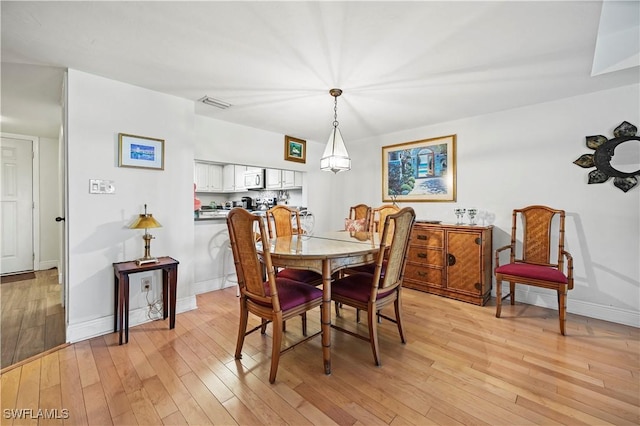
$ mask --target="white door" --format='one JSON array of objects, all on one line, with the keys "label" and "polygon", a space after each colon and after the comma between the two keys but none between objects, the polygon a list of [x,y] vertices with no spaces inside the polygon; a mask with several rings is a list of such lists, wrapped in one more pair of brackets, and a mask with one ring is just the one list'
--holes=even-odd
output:
[{"label": "white door", "polygon": [[1,205],[0,209],[1,221],[0,227],[2,244],[1,248],[0,273],[5,274],[33,270],[33,218],[32,211],[33,205],[32,168],[33,148],[32,141],[28,140],[3,137],[1,141],[1,158],[0,197]]}]

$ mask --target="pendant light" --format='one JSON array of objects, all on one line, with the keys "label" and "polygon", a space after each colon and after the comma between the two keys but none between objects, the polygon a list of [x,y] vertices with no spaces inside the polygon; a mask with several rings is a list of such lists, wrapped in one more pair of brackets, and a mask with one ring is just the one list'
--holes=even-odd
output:
[{"label": "pendant light", "polygon": [[329,139],[321,160],[320,168],[324,171],[331,171],[335,173],[342,171],[348,171],[351,167],[351,160],[346,149],[340,130],[338,129],[337,112],[337,97],[342,94],[342,90],[333,88],[329,92],[334,98],[334,115],[333,128],[329,137]]}]

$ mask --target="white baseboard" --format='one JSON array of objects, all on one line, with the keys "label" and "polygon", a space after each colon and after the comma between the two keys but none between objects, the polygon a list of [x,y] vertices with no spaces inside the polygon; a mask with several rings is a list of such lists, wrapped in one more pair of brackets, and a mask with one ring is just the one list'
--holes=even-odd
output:
[{"label": "white baseboard", "polygon": [[235,273],[225,279],[221,277],[203,281],[197,282],[192,284],[191,289],[195,295],[218,290],[229,287],[237,286],[237,281]]},{"label": "white baseboard", "polygon": [[[66,338],[67,342],[72,343],[107,334],[113,333],[114,315],[108,316],[77,324],[67,326],[67,334]],[[130,310],[129,315],[129,327],[131,327],[152,321],[148,316],[148,307],[144,307]],[[176,314],[192,310],[197,308],[195,295],[176,300]]]},{"label": "white baseboard", "polygon": [[[590,302],[582,301],[571,298],[571,292],[569,292],[567,299],[567,312],[591,318],[599,319],[640,328],[640,312],[631,310],[608,306],[601,305]],[[558,311],[557,293],[552,290],[542,293],[529,286],[516,285],[516,301],[551,309]],[[503,288],[502,292],[503,296],[509,293],[509,287],[508,283],[503,283]],[[495,298],[495,288],[492,292]]]},{"label": "white baseboard", "polygon": [[36,269],[37,270],[50,270],[48,269],[58,268],[58,260],[51,260],[43,261],[41,260],[38,265]]}]

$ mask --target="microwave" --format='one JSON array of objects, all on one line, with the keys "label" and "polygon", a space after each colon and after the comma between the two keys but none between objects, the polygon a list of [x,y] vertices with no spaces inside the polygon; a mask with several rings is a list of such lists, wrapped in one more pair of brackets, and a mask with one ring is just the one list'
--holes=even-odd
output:
[{"label": "microwave", "polygon": [[265,189],[265,169],[257,169],[252,171],[248,171],[244,173],[244,187],[247,189]]}]

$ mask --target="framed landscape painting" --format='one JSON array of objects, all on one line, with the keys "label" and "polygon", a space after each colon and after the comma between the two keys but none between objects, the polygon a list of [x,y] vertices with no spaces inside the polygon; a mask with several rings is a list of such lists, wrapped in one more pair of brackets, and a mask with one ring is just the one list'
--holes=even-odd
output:
[{"label": "framed landscape painting", "polygon": [[285,136],[285,160],[306,163],[306,141],[301,139],[296,138],[289,136]]},{"label": "framed landscape painting", "polygon": [[456,135],[450,135],[404,143],[382,147],[382,196],[383,202],[421,202],[456,201]]}]

